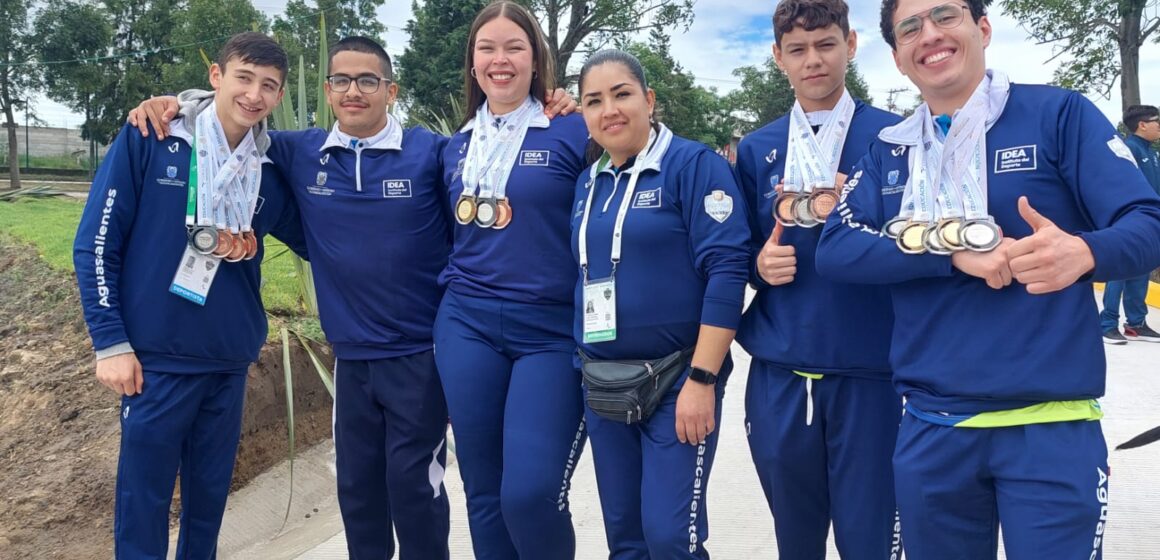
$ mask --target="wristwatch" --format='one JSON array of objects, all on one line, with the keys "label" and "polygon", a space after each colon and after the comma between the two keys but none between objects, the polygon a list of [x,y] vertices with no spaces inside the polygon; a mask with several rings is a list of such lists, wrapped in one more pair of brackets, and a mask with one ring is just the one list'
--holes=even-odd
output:
[{"label": "wristwatch", "polygon": [[705,369],[694,366],[690,370],[688,377],[689,380],[706,385],[715,385],[718,379],[718,375]]}]

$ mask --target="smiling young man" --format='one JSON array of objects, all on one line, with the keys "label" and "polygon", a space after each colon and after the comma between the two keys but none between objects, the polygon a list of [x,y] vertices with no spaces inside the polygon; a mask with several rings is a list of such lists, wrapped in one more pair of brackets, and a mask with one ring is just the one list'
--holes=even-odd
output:
[{"label": "smiling young man", "polygon": [[982,0],[884,0],[880,26],[898,67],[919,89],[926,103],[904,122],[884,130],[846,182],[838,218],[826,223],[816,264],[821,274],[842,281],[890,285],[895,314],[891,354],[895,385],[906,400],[894,458],[896,492],[906,556],[915,560],[995,558],[1000,524],[1008,559],[1100,558],[1108,507],[1107,449],[1100,427],[1099,397],[1104,394],[1106,367],[1090,283],[1143,274],[1160,263],[1160,200],[1135,167],[1130,152],[1106,118],[1081,94],[1049,86],[1012,84],[1001,71],[986,69],[984,53],[993,32]]},{"label": "smiling young man", "polygon": [[75,240],[74,261],[84,312],[96,353],[97,379],[122,397],[119,411],[122,433],[117,479],[114,539],[117,560],[164,560],[169,539],[169,510],[178,471],[181,477],[181,526],[176,558],[213,559],[239,440],[246,373],[266,338],[267,322],[259,293],[263,235],[273,233],[301,254],[305,252],[297,211],[276,170],[260,164],[268,146],[264,120],[282,96],[288,60],[282,48],[261,33],[242,33],[229,39],[208,74],[215,93],[202,109],[183,112],[173,124],[170,139],[143,138],[126,126],[116,138],[94,180]]},{"label": "smiling young man", "polygon": [[[886,559],[897,544],[891,459],[902,403],[890,383],[888,357],[892,316],[887,288],[841,284],[817,275],[813,261],[823,221],[823,197],[836,202],[835,185],[865,153],[881,129],[899,122],[900,118],[851,98],[845,87],[846,72],[857,48],[857,35],[849,26],[847,4],[842,0],[781,0],[773,15],[775,60],[793,85],[796,101],[792,112],[747,136],[740,144],[736,170],[749,206],[755,260],[751,281],[758,293],[744,316],[737,340],[752,356],[746,395],[747,432],[755,465],[774,518],[779,554],[790,559],[823,558],[832,520],[838,548],[844,559]],[[795,206],[806,214],[794,218]]]}]

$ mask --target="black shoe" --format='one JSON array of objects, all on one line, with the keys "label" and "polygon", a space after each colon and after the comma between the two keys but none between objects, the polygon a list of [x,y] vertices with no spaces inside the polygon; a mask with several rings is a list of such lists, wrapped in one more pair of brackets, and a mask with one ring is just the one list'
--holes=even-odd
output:
[{"label": "black shoe", "polygon": [[1127,343],[1127,338],[1120,332],[1118,328],[1114,328],[1108,330],[1103,333],[1103,340],[1105,344],[1118,345],[1123,345]]},{"label": "black shoe", "polygon": [[1141,325],[1135,326],[1124,325],[1124,337],[1130,340],[1160,343],[1160,334],[1148,327],[1146,323],[1142,323]]}]

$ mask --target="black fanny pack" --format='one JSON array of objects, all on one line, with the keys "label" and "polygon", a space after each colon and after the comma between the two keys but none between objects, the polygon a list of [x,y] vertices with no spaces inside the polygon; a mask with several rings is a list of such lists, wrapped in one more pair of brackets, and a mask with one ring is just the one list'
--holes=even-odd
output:
[{"label": "black fanny pack", "polygon": [[645,420],[654,412],[661,400],[688,366],[693,352],[693,348],[677,351],[656,360],[592,360],[581,350],[583,380],[588,388],[587,403],[592,411],[604,418],[629,424]]}]

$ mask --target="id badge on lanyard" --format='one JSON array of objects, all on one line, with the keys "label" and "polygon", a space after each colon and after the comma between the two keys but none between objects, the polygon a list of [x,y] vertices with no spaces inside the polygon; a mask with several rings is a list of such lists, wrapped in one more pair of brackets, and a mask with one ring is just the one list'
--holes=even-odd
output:
[{"label": "id badge on lanyard", "polygon": [[210,289],[221,263],[220,259],[214,256],[200,254],[196,252],[187,244],[169,291],[198,305],[204,306]]},{"label": "id badge on lanyard", "polygon": [[588,282],[583,287],[584,322],[583,339],[585,343],[592,343],[616,340],[616,297],[615,276],[609,278]]}]

